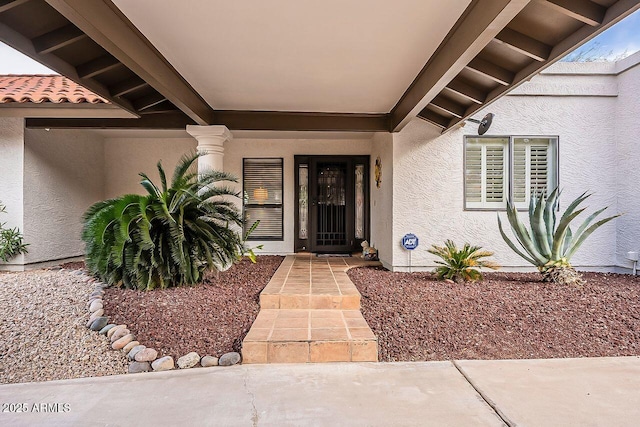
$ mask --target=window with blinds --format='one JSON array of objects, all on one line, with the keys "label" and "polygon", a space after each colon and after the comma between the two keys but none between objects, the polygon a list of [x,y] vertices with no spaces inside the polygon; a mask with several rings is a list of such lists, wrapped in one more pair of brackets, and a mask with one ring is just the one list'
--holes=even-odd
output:
[{"label": "window with blinds", "polygon": [[467,138],[465,146],[465,199],[467,208],[502,208],[506,200],[508,175],[507,168],[509,138]]},{"label": "window with blinds", "polygon": [[531,195],[545,195],[557,187],[557,137],[465,137],[465,209],[501,209],[505,207],[506,200],[510,199],[520,208],[527,208]]},{"label": "window with blinds", "polygon": [[243,186],[244,228],[245,234],[259,220],[258,227],[249,235],[249,240],[283,240],[283,158],[244,158],[243,163]]}]

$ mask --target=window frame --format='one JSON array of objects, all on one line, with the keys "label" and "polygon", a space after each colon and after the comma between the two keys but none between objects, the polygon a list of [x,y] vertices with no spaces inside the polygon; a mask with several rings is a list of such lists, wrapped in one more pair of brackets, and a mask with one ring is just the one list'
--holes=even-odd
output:
[{"label": "window frame", "polygon": [[[538,139],[543,138],[549,140],[549,147],[550,157],[552,164],[548,171],[552,173],[555,181],[555,187],[559,187],[560,183],[560,139],[559,135],[539,135],[523,134],[521,135],[464,135],[463,140],[463,167],[462,171],[463,177],[463,211],[492,212],[506,211],[506,206],[498,207],[468,207],[467,202],[467,143],[468,139],[508,139],[506,154],[507,154],[507,160],[505,164],[508,169],[505,171],[506,179],[506,201],[513,201],[514,171],[514,161],[513,148],[515,139],[527,139],[525,138]],[[528,205],[529,201],[527,200],[521,205],[516,205],[517,210],[528,210]]]},{"label": "window frame", "polygon": [[[246,241],[284,241],[284,197],[285,193],[284,178],[284,157],[246,157],[242,159],[242,213],[243,225],[242,230],[243,234],[246,233],[244,223],[246,216],[246,208],[261,208],[266,209],[279,208],[281,209],[280,220],[280,236],[258,237],[252,237],[250,234]],[[245,182],[246,162],[253,160],[257,160],[261,161],[270,160],[280,160],[280,175],[281,191],[282,191],[280,204],[271,203],[267,204],[245,203],[245,196],[246,190]]]}]

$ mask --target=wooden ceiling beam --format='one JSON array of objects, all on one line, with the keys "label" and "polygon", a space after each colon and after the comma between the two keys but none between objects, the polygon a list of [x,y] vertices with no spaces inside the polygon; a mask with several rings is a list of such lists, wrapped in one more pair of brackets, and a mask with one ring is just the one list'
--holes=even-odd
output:
[{"label": "wooden ceiling beam", "polygon": [[89,36],[93,40],[180,109],[200,125],[206,125],[211,123],[213,119],[213,109],[202,98],[123,14],[110,0],[95,1],[79,0],[45,0],[49,5]]},{"label": "wooden ceiling beam", "polygon": [[425,109],[419,113],[417,117],[418,117],[426,121],[443,129],[447,127],[449,123],[449,119],[445,117],[441,116],[434,112],[428,109]]},{"label": "wooden ceiling beam", "polygon": [[85,33],[72,24],[70,24],[40,36],[33,39],[32,42],[37,53],[42,54],[47,54],[87,37]]},{"label": "wooden ceiling beam", "polygon": [[512,72],[486,60],[476,57],[465,67],[470,70],[486,77],[502,85],[507,86],[511,84],[516,74]]},{"label": "wooden ceiling beam", "polygon": [[342,113],[296,112],[264,111],[250,111],[216,110],[214,116],[214,124],[225,125],[230,129],[241,130],[270,130],[293,131],[340,131],[389,132],[389,114],[364,114]]},{"label": "wooden ceiling beam", "polygon": [[450,124],[443,132],[449,131],[459,123],[468,118],[480,109],[486,107],[497,100],[508,91],[512,90],[525,82],[530,80],[532,77],[551,65],[557,60],[565,56],[578,47],[592,39],[605,30],[636,11],[640,9],[640,1],[636,0],[619,0],[610,6],[605,14],[602,25],[596,27],[585,25],[553,47],[547,60],[543,63],[537,62],[533,62],[515,75],[513,84],[509,87],[501,86],[491,91],[487,96],[483,105],[472,105],[467,110],[464,117],[452,120]]},{"label": "wooden ceiling beam", "polygon": [[509,28],[504,28],[495,38],[496,41],[505,45],[516,51],[529,57],[537,61],[542,62],[546,61],[549,57],[551,51],[551,47],[531,37]]},{"label": "wooden ceiling beam", "polygon": [[182,112],[178,111],[171,113],[162,113],[145,115],[140,118],[51,118],[27,118],[25,121],[26,128],[33,129],[141,129],[179,129],[184,130],[188,124],[197,124]]},{"label": "wooden ceiling beam", "polygon": [[431,105],[454,116],[458,117],[462,117],[466,111],[465,107],[449,99],[442,96],[443,95],[438,95],[431,101],[430,105]]},{"label": "wooden ceiling beam", "polygon": [[547,4],[556,10],[568,16],[591,26],[597,26],[602,24],[606,12],[606,8],[596,3],[589,0],[544,0]]},{"label": "wooden ceiling beam", "polygon": [[93,79],[82,79],[78,76],[76,68],[67,62],[52,54],[41,54],[35,48],[31,40],[0,21],[0,41],[1,41],[36,61],[44,65],[58,73],[65,76],[104,98],[111,99],[114,104],[135,115],[138,115],[132,104],[127,99],[117,98],[113,99],[108,89],[103,85]]},{"label": "wooden ceiling beam", "polygon": [[29,1],[30,0],[0,0],[0,13],[2,13],[12,9]]},{"label": "wooden ceiling beam", "polygon": [[473,0],[460,18],[391,111],[391,131],[398,131],[427,106],[429,102],[475,57],[531,0],[504,0],[482,1]]},{"label": "wooden ceiling beam", "polygon": [[482,105],[486,98],[486,94],[476,88],[469,85],[458,80],[452,80],[445,88],[477,104]]},{"label": "wooden ceiling beam", "polygon": [[107,54],[101,57],[95,59],[86,63],[82,64],[77,67],[78,75],[83,79],[94,77],[101,74],[106,72],[123,66],[118,60]]},{"label": "wooden ceiling beam", "polygon": [[149,86],[147,82],[136,76],[129,79],[115,84],[110,87],[111,95],[115,97],[120,97],[130,93],[136,90]]},{"label": "wooden ceiling beam", "polygon": [[158,93],[153,93],[143,97],[139,99],[132,101],[134,106],[140,113],[147,109],[161,103],[165,101],[166,99],[162,94]]}]

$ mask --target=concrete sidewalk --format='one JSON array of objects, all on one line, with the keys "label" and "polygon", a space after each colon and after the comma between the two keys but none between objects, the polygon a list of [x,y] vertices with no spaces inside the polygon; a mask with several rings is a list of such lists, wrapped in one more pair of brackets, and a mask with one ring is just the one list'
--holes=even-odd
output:
[{"label": "concrete sidewalk", "polygon": [[0,412],[0,426],[69,425],[247,426],[501,426],[505,425],[534,426],[631,426],[640,424],[640,357],[579,359],[386,363],[356,363],[234,366],[229,368],[215,368],[0,386],[0,402],[4,411],[17,409],[7,404],[25,404],[26,413]]}]

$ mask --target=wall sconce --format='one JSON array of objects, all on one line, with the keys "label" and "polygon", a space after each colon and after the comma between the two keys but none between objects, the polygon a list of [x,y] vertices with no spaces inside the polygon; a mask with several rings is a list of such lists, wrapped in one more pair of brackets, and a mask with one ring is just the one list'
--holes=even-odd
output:
[{"label": "wall sconce", "polygon": [[263,204],[268,198],[268,190],[261,186],[258,188],[254,189],[253,193],[253,197],[259,204]]}]

